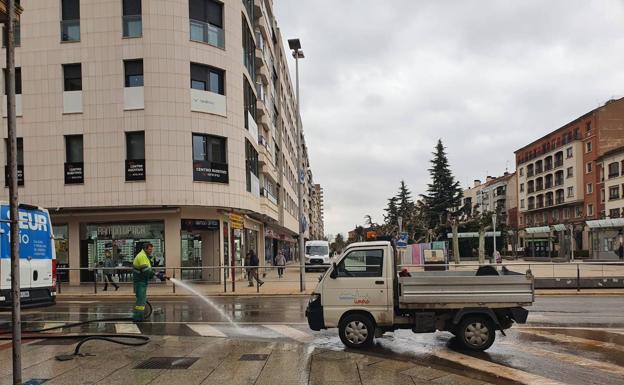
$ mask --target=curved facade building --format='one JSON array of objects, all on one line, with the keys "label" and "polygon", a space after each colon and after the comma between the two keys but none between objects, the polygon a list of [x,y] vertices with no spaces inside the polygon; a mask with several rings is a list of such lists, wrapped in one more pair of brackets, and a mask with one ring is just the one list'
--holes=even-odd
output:
[{"label": "curved facade building", "polygon": [[[184,277],[218,282],[224,279],[222,269],[192,270],[196,268],[242,263],[246,250],[253,249],[267,262],[281,248],[293,257],[297,230],[296,159],[296,102],[288,71],[288,61],[269,1],[163,0],[22,0],[19,45],[16,49],[17,129],[19,139],[20,201],[49,207],[55,224],[59,265],[85,269],[95,267],[109,254],[118,264],[127,264],[144,241],[156,245],[156,260],[170,267],[186,267]],[[93,280],[92,270],[72,271],[66,279],[75,282]]]}]

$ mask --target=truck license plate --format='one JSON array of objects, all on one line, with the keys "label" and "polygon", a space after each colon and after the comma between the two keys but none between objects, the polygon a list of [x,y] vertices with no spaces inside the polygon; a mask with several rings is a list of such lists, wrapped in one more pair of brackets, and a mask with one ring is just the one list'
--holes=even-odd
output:
[{"label": "truck license plate", "polygon": [[23,291],[20,293],[20,297],[23,298],[28,298],[30,297],[30,293],[27,291]]}]

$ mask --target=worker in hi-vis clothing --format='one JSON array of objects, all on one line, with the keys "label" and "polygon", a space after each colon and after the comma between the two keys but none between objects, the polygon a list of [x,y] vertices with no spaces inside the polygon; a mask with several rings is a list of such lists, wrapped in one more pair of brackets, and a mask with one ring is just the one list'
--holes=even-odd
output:
[{"label": "worker in hi-vis clothing", "polygon": [[136,323],[144,320],[144,313],[147,300],[147,287],[149,282],[155,275],[149,257],[153,251],[153,245],[147,242],[133,260],[133,282],[136,299],[136,301],[133,313],[133,319]]}]

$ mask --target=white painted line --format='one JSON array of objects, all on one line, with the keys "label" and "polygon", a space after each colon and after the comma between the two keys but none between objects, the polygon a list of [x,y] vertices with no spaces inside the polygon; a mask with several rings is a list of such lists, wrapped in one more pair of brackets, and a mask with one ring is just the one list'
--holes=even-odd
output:
[{"label": "white painted line", "polygon": [[189,324],[188,327],[195,332],[201,336],[208,337],[217,337],[224,338],[228,336],[214,327],[206,324]]},{"label": "white painted line", "polygon": [[121,334],[141,334],[141,332],[139,328],[136,324],[132,323],[115,323],[115,329],[116,333]]},{"label": "white painted line", "polygon": [[[594,359],[585,358],[578,355],[567,354],[538,348],[526,345],[522,347],[522,351],[528,353],[539,356],[560,361],[579,366],[585,367],[591,370],[602,370],[620,376],[620,378],[624,378],[624,367],[606,362],[593,360]],[[504,341],[500,344],[511,345],[516,345],[510,342]]]},{"label": "white painted line", "polygon": [[[45,322],[42,329],[46,329],[56,327],[64,326],[66,324],[62,322]],[[52,330],[51,330],[45,333],[59,333],[63,330],[60,328]]]},{"label": "white painted line", "polygon": [[566,385],[561,382],[513,368],[483,360],[452,351],[444,350],[437,350],[430,353],[433,355],[440,358],[460,364],[469,368],[481,371],[513,381],[528,385]]},{"label": "white painted line", "polygon": [[624,346],[618,344],[596,340],[573,336],[557,333],[545,331],[533,330],[518,330],[518,332],[530,335],[533,335],[553,341],[559,342],[581,344],[596,347],[608,349],[617,350],[624,352]]},{"label": "white painted line", "polygon": [[286,325],[270,324],[265,324],[263,326],[280,334],[300,342],[306,343],[310,342],[314,340],[313,336],[309,334],[294,328]]}]

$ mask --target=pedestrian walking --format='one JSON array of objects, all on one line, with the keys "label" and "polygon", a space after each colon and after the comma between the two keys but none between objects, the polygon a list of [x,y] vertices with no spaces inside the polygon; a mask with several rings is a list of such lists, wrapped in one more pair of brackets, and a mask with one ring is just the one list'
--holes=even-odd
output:
[{"label": "pedestrian walking", "polygon": [[107,291],[109,282],[111,283],[115,289],[116,292],[120,287],[113,281],[112,274],[114,266],[115,268],[115,263],[113,262],[111,253],[108,250],[105,254],[104,269],[103,268],[104,278],[104,282],[105,282],[104,286],[103,291]]},{"label": "pedestrian walking", "polygon": [[258,274],[259,259],[253,250],[249,250],[250,266],[250,286],[253,286],[253,279],[255,279],[259,287],[263,285],[264,281],[260,280]]},{"label": "pedestrian walking", "polygon": [[250,258],[252,252],[250,249],[246,254],[244,260],[244,262],[246,277],[248,281],[248,286],[253,286],[252,275],[251,270],[252,270],[250,266],[251,265]]},{"label": "pedestrian walking", "polygon": [[275,263],[277,267],[278,275],[279,279],[283,277],[284,269],[285,263],[286,265],[286,260],[284,255],[282,251],[280,250],[277,255],[275,259]]}]

